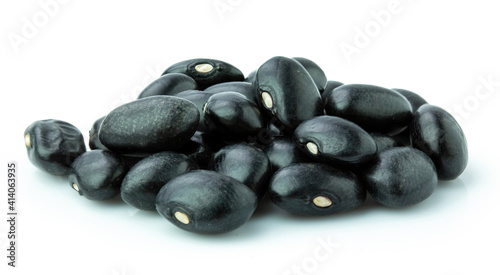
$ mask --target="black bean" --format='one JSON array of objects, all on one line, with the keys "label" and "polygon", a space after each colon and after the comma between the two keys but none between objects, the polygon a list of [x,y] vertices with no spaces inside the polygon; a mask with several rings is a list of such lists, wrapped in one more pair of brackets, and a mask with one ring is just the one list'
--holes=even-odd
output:
[{"label": "black bean", "polygon": [[326,76],[324,72],[321,68],[321,67],[311,60],[301,57],[294,57],[293,59],[299,62],[307,71],[310,75],[314,81],[317,87],[319,92],[322,93],[325,89],[328,81]]},{"label": "black bean", "polygon": [[278,170],[271,180],[269,192],[271,200],[279,207],[292,214],[299,215],[316,216],[329,215],[354,209],[363,203],[366,197],[366,192],[363,186],[354,174],[350,172],[340,170],[324,164],[314,163],[297,163]]},{"label": "black bean", "polygon": [[85,143],[81,132],[76,127],[69,123],[59,120],[50,119],[46,120],[41,120],[33,122],[24,132],[24,138],[28,156],[29,159],[33,165],[48,173],[56,175],[65,175],[69,173],[71,164],[77,157],[86,151]]},{"label": "black bean", "polygon": [[89,132],[89,145],[90,149],[98,149],[107,150],[107,148],[103,145],[99,139],[98,135],[103,119],[104,121],[105,116],[104,116],[95,121],[91,128]]},{"label": "black bean", "polygon": [[377,155],[377,156],[369,166],[362,177],[365,186],[372,197],[380,203],[388,207],[399,208],[416,204],[424,200],[430,196],[436,188],[438,180],[435,167],[430,158],[420,151],[416,149],[407,147],[399,147],[386,150]]},{"label": "black bean", "polygon": [[224,82],[226,83],[222,83],[211,86],[204,90],[204,92],[210,93],[214,94],[224,92],[234,92],[239,93],[243,95],[247,98],[255,103],[257,103],[257,95],[256,95],[252,84],[247,82]]},{"label": "black bean", "polygon": [[98,149],[83,153],[71,165],[72,171],[69,175],[70,186],[81,195],[91,200],[107,200],[117,196],[120,192],[120,186],[127,171],[120,157],[112,152]]},{"label": "black bean", "polygon": [[274,172],[282,168],[294,163],[298,163],[311,162],[311,160],[306,153],[303,152],[297,145],[292,138],[288,137],[280,136],[278,137],[274,137],[273,141],[269,144],[263,149],[264,153],[266,154],[270,161]]},{"label": "black bean", "polygon": [[239,93],[229,92],[225,92],[216,94],[210,97],[204,109],[205,117],[205,123],[210,133],[219,136],[225,140],[244,140],[250,136],[257,135],[260,130],[266,127],[265,123],[261,114],[260,110],[256,104]]},{"label": "black bean", "polygon": [[223,61],[211,59],[192,59],[177,63],[167,68],[163,74],[172,73],[180,73],[185,74],[193,78],[198,85],[198,89],[203,90],[213,85],[225,82],[236,81],[243,81],[244,77],[241,71],[232,65]]},{"label": "black bean", "polygon": [[377,149],[376,143],[370,135],[359,126],[342,118],[330,116],[320,116],[304,122],[298,126],[293,135],[295,141],[304,152],[314,159],[334,164],[356,164],[364,162],[368,160],[376,153]]},{"label": "black bean", "polygon": [[406,98],[397,92],[392,90],[372,85],[358,84],[349,84],[338,87],[331,93],[325,97],[325,110],[328,115],[337,116],[347,119],[357,124],[367,131],[374,132],[378,132],[390,135],[394,135],[403,131],[410,123],[412,119],[412,107]]},{"label": "black bean", "polygon": [[210,167],[216,172],[229,176],[239,181],[249,187],[253,191],[254,191],[259,199],[263,197],[268,188],[270,178],[272,175],[271,165],[266,155],[260,150],[248,144],[237,144],[224,147],[214,155]]},{"label": "black bean", "polygon": [[241,226],[248,220],[255,210],[257,206],[257,197],[253,191],[237,180],[213,171],[198,170],[183,174],[167,183],[160,191],[157,197],[156,204],[157,211],[165,218],[178,227],[188,231],[200,233],[211,234],[223,233],[231,231]]},{"label": "black bean", "polygon": [[157,195],[161,188],[168,182],[174,178],[186,172],[197,169],[197,166],[185,155],[179,153],[169,152],[160,152],[145,158],[132,167],[123,180],[121,187],[121,198],[128,204],[139,209],[152,211],[156,209],[155,204]]},{"label": "black bean", "polygon": [[396,91],[402,95],[408,100],[412,107],[413,112],[416,112],[421,105],[427,104],[427,101],[424,99],[419,95],[413,92],[403,89],[391,89],[395,91]]},{"label": "black bean", "polygon": [[412,146],[422,151],[430,157],[435,164],[438,174],[439,180],[452,180],[460,176],[467,166],[468,158],[468,148],[465,136],[460,126],[453,116],[443,109],[432,105],[427,104],[420,107],[414,115],[414,119],[410,127],[411,142]]},{"label": "black bean", "polygon": [[199,113],[195,105],[187,100],[172,96],[153,96],[137,100],[118,107],[109,113],[102,123],[99,133],[99,138],[103,145],[114,151],[127,154],[145,154],[178,149],[184,145],[195,132],[199,122]]},{"label": "black bean", "polygon": [[142,98],[159,95],[174,95],[180,92],[188,90],[194,90],[198,88],[197,84],[194,79],[184,74],[178,73],[168,73],[170,74],[165,74],[147,86],[141,93],[138,97],[139,99]]},{"label": "black bean", "polygon": [[258,101],[264,111],[276,119],[283,127],[283,131],[289,134],[302,122],[324,113],[321,97],[316,85],[305,68],[298,62],[292,59],[284,57],[274,57],[267,61],[258,69],[254,84],[254,88],[259,99]]}]

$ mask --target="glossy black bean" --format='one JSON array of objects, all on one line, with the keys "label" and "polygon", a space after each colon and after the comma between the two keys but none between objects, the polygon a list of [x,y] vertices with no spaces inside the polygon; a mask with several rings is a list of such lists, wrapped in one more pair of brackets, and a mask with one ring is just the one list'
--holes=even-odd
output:
[{"label": "glossy black bean", "polygon": [[199,112],[200,116],[199,124],[197,130],[198,131],[199,131],[205,132],[209,130],[206,128],[204,120],[205,120],[205,114],[203,111],[203,109],[208,100],[213,94],[214,93],[208,93],[204,91],[194,90],[188,90],[190,91],[185,91],[177,94],[174,96],[181,98],[191,101],[197,108]]},{"label": "glossy black bean", "polygon": [[314,159],[334,164],[355,164],[364,162],[370,159],[376,153],[377,149],[376,143],[370,135],[359,126],[347,120],[338,117],[328,116],[320,116],[307,121],[300,124],[295,131],[293,137],[295,141],[301,149]]},{"label": "glossy black bean", "polygon": [[386,150],[377,155],[375,159],[370,164],[364,173],[362,179],[367,190],[373,198],[382,204],[389,207],[398,208],[404,207],[416,204],[424,200],[430,196],[436,188],[438,180],[435,166],[429,157],[419,150],[409,147],[398,147]]},{"label": "glossy black bean", "polygon": [[311,160],[306,153],[303,152],[296,144],[292,138],[281,136],[277,136],[279,137],[274,137],[273,141],[262,150],[267,156],[272,166],[273,172],[285,167],[294,163],[300,163],[311,162]]},{"label": "glossy black bean", "polygon": [[105,116],[104,116],[95,121],[91,128],[91,130],[89,132],[89,145],[90,149],[98,149],[107,150],[107,149],[100,141],[98,136],[99,130],[103,120],[104,120]]},{"label": "glossy black bean", "polygon": [[196,90],[198,86],[194,79],[185,74],[177,73],[171,73],[163,75],[159,78],[154,81],[145,88],[138,97],[139,99],[142,98],[159,95],[175,95],[180,92],[188,90]]},{"label": "glossy black bean", "polygon": [[395,91],[396,91],[402,95],[408,100],[412,107],[413,112],[417,111],[419,107],[427,103],[428,102],[419,95],[413,92],[403,89],[391,89]]},{"label": "glossy black bean", "polygon": [[414,119],[410,127],[411,142],[412,146],[422,151],[430,157],[435,164],[438,174],[439,180],[452,180],[460,176],[467,166],[468,158],[468,148],[465,136],[460,126],[453,116],[443,109],[432,105],[427,104],[420,107],[414,115]]},{"label": "glossy black bean", "polygon": [[199,58],[201,59],[193,59],[180,62],[173,65],[166,69],[163,74],[172,73],[180,73],[185,74],[193,78],[198,85],[198,89],[203,90],[213,85],[225,82],[236,81],[244,81],[244,76],[241,71],[231,64],[219,60]]},{"label": "glossy black bean", "polygon": [[321,95],[322,97],[322,102],[325,103],[325,98],[329,96],[330,96],[331,92],[332,93],[334,89],[343,85],[345,85],[341,82],[335,81],[328,81],[326,86],[324,90]]},{"label": "glossy black bean", "polygon": [[371,136],[375,142],[377,146],[377,153],[379,153],[388,149],[399,146],[403,146],[397,140],[392,137],[383,134],[377,133],[370,133]]},{"label": "glossy black bean", "polygon": [[197,166],[185,155],[179,153],[169,152],[160,152],[145,158],[132,167],[123,180],[121,187],[121,198],[128,204],[139,209],[152,211],[155,210],[156,197],[161,188],[168,182],[174,178],[184,173],[197,169]]},{"label": "glossy black bean", "polygon": [[321,94],[325,89],[328,81],[326,76],[324,72],[321,68],[321,67],[311,60],[301,57],[294,57],[293,59],[297,61],[305,68],[312,78],[316,84],[317,88]]},{"label": "glossy black bean", "polygon": [[258,200],[254,192],[237,180],[213,171],[198,170],[183,174],[167,183],[160,191],[157,197],[156,204],[157,211],[165,218],[175,225],[185,230],[198,233],[213,234],[229,232],[243,225],[250,217],[256,209]]},{"label": "glossy black bean", "polygon": [[120,193],[120,186],[127,171],[120,157],[112,152],[98,149],[96,150],[88,151],[78,157],[71,165],[72,171],[69,175],[70,186],[81,195],[91,200],[105,200],[110,199],[116,196]]},{"label": "glossy black bean", "polygon": [[47,120],[41,120],[33,122],[24,132],[24,138],[27,151],[28,157],[32,164],[42,170],[51,174],[58,175],[65,175],[69,173],[71,163],[80,155],[86,151],[85,143],[81,132],[76,127],[69,123],[59,120],[49,119]]},{"label": "glossy black bean", "polygon": [[329,215],[354,209],[363,203],[366,197],[366,192],[363,186],[358,179],[353,173],[340,170],[324,164],[314,163],[300,163],[290,165],[279,170],[275,174],[271,180],[269,192],[272,202],[289,213],[297,215],[316,216]]},{"label": "glossy black bean", "polygon": [[410,123],[412,119],[412,107],[406,98],[397,92],[392,90],[372,85],[358,84],[349,84],[338,87],[325,97],[325,110],[328,115],[338,116],[354,122],[366,130],[372,132],[378,132],[390,135],[394,135],[403,131]]},{"label": "glossy black bean", "polygon": [[320,94],[314,82],[305,68],[298,62],[292,59],[284,57],[274,57],[263,64],[258,70],[255,78],[254,85],[260,106],[264,110],[273,117],[283,126],[283,131],[289,134],[301,123],[316,116],[324,114],[323,106]]},{"label": "glossy black bean", "polygon": [[257,196],[260,200],[264,195],[268,188],[270,178],[272,175],[271,164],[265,153],[258,149],[248,144],[237,144],[224,147],[214,155],[211,164],[211,170],[231,177],[239,181],[247,186],[256,193]]},{"label": "glossy black bean", "polygon": [[127,154],[145,154],[178,149],[184,145],[195,132],[199,123],[199,113],[195,105],[187,100],[172,96],[153,96],[137,100],[118,107],[109,113],[102,123],[99,133],[99,138],[103,145],[114,151]]},{"label": "glossy black bean", "polygon": [[232,92],[225,92],[216,94],[210,97],[204,109],[205,115],[205,123],[210,133],[211,133],[225,140],[245,140],[250,136],[257,135],[260,130],[266,126],[258,106],[241,94]]},{"label": "glossy black bean", "polygon": [[226,83],[222,83],[211,86],[204,90],[206,92],[214,94],[224,92],[234,92],[239,93],[243,95],[247,98],[255,103],[257,103],[257,97],[254,91],[253,86],[251,83],[245,82],[224,82]]}]

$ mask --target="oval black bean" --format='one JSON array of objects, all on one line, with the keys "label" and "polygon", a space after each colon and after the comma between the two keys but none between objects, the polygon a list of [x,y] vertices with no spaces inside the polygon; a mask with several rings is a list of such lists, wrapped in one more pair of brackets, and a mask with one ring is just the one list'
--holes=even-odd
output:
[{"label": "oval black bean", "polygon": [[198,126],[200,116],[198,110],[194,104],[187,100],[172,96],[152,96],[141,99],[119,106],[108,114],[102,123],[99,133],[99,138],[103,145],[114,151],[126,154],[147,154],[178,149],[184,145],[195,132]]},{"label": "oval black bean", "polygon": [[161,216],[162,216],[178,227],[185,230],[198,233],[211,234],[225,233],[236,229],[243,225],[250,217],[257,207],[257,196],[252,190],[237,180],[225,175],[213,171],[197,170],[180,175],[166,184],[160,191],[156,200],[156,207]]},{"label": "oval black bean", "polygon": [[261,129],[266,127],[265,122],[257,105],[239,93],[229,92],[223,92],[211,96],[204,108],[205,118],[205,123],[210,133],[219,136],[225,140],[244,140],[251,136],[256,136]]},{"label": "oval black bean", "polygon": [[273,57],[262,65],[257,72],[254,83],[254,88],[259,99],[258,101],[262,109],[276,119],[283,127],[283,131],[289,134],[293,133],[294,129],[302,122],[324,113],[321,97],[316,85],[305,68],[298,62],[292,59],[284,57]]},{"label": "oval black bean", "polygon": [[324,72],[321,68],[321,67],[311,60],[301,57],[294,57],[291,59],[293,59],[299,62],[307,71],[312,78],[315,83],[317,87],[319,92],[322,93],[325,89],[328,81],[326,76]]},{"label": "oval black bean", "polygon": [[386,150],[380,153],[367,168],[362,177],[364,183],[370,195],[378,202],[386,206],[394,208],[401,208],[416,204],[428,198],[434,191],[437,185],[438,180],[435,166],[429,157],[422,152],[416,149],[407,147],[399,147]]},{"label": "oval black bean", "polygon": [[384,134],[393,135],[400,133],[409,125],[412,119],[412,107],[405,97],[395,91],[377,86],[361,84],[349,84],[338,87],[325,97],[325,110],[328,115],[337,116],[347,119],[357,124],[367,131],[374,132],[379,132]]},{"label": "oval black bean", "polygon": [[120,157],[116,154],[112,152],[98,149],[86,152],[79,156],[71,165],[72,170],[69,176],[70,187],[89,200],[107,200],[117,196],[120,192],[120,187],[123,179],[127,171]]},{"label": "oval black bean", "polygon": [[82,133],[73,125],[64,121],[52,119],[46,120],[39,120],[32,123],[24,132],[24,140],[30,162],[35,166],[42,170],[55,175],[65,175],[69,173],[72,162],[79,156],[86,151],[85,143]]},{"label": "oval black bean", "polygon": [[160,152],[145,158],[132,167],[123,180],[121,187],[121,198],[128,204],[139,209],[153,211],[155,210],[156,197],[161,188],[168,182],[174,178],[186,172],[197,169],[197,166],[185,155],[179,153],[169,152]]},{"label": "oval black bean", "polygon": [[327,116],[320,116],[307,121],[299,125],[295,131],[293,137],[298,146],[313,159],[333,164],[356,164],[364,162],[368,160],[376,153],[377,149],[376,143],[370,135],[359,126],[349,121],[339,117]]},{"label": "oval black bean", "polygon": [[468,159],[468,147],[464,132],[453,116],[443,109],[433,105],[426,104],[421,106],[414,115],[414,119],[410,127],[410,134],[412,146],[422,151],[430,157],[435,164],[438,174],[439,180],[451,180],[455,179],[462,174],[467,165]]},{"label": "oval black bean", "polygon": [[284,210],[292,214],[298,215],[315,216],[329,215],[354,209],[362,204],[366,197],[366,193],[365,189],[358,179],[355,174],[337,169],[327,165],[318,163],[299,163],[290,165],[279,170],[275,174],[271,180],[269,192],[272,202]]},{"label": "oval black bean", "polygon": [[266,155],[260,150],[248,144],[235,144],[224,147],[218,152],[214,154],[210,167],[214,171],[231,177],[239,181],[254,191],[259,199],[263,197],[268,188],[270,178],[272,175],[271,164]]}]

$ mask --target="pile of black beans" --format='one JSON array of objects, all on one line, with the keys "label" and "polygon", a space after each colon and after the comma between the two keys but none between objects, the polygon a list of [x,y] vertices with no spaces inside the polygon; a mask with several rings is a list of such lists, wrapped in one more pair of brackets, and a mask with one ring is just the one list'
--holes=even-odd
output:
[{"label": "pile of black beans", "polygon": [[291,214],[311,216],[329,215],[354,209],[365,201],[367,193],[383,206],[401,208],[416,204],[428,198],[436,188],[439,180],[453,180],[463,172],[468,160],[467,142],[462,129],[451,115],[439,107],[428,104],[421,96],[409,91],[362,84],[346,84],[328,80],[321,68],[313,61],[303,58],[273,57],[245,78],[240,70],[226,62],[210,59],[192,59],[172,65],[156,80],[146,87],[135,101],[121,105],[95,122],[90,131],[88,152],[81,132],[70,123],[53,119],[36,121],[27,128],[24,134],[29,160],[37,167],[51,174],[68,176],[70,188],[90,200],[107,200],[119,195],[128,204],[139,209],[155,211],[179,228],[198,233],[224,233],[242,226],[252,215],[258,204],[267,194],[273,203]]}]

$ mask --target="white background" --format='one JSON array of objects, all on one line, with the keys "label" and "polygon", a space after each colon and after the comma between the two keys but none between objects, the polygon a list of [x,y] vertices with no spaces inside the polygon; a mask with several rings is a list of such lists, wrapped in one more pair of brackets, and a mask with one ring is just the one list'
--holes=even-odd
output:
[{"label": "white background", "polygon": [[[239,0],[171,1],[88,1],[71,0],[52,8],[49,17],[39,1],[1,1],[0,18],[1,162],[0,209],[2,213],[0,228],[0,274],[96,274],[111,275],[203,273],[218,274],[500,274],[498,260],[500,247],[498,157],[498,124],[500,97],[500,84],[485,86],[481,78],[500,82],[500,44],[498,28],[500,23],[496,1],[396,1],[396,9],[388,7],[390,0],[362,1],[262,1]],[[240,229],[224,235],[201,236],[179,230],[155,213],[136,211],[117,199],[110,202],[89,202],[72,190],[64,178],[47,175],[30,164],[27,158],[23,141],[23,130],[35,120],[54,118],[67,121],[77,126],[86,137],[92,123],[118,105],[131,100],[169,65],[186,59],[205,57],[229,61],[247,74],[274,55],[307,57],[319,64],[331,79],[349,83],[367,83],[393,88],[405,88],[419,93],[431,103],[444,107],[458,118],[468,138],[470,159],[466,172],[457,180],[440,183],[435,193],[423,203],[406,209],[394,210],[382,207],[369,200],[361,209],[345,214],[318,219],[292,217],[268,203],[261,205],[252,219]],[[19,240],[17,270],[6,266],[7,229],[6,166],[7,161],[18,161],[18,178]],[[377,23],[375,14],[389,13],[391,17]],[[341,45],[354,47],[356,52],[346,56]],[[37,23],[36,30],[26,33],[28,22]],[[333,245],[328,251],[318,243],[331,241]],[[357,29],[369,36],[363,38]]]}]

